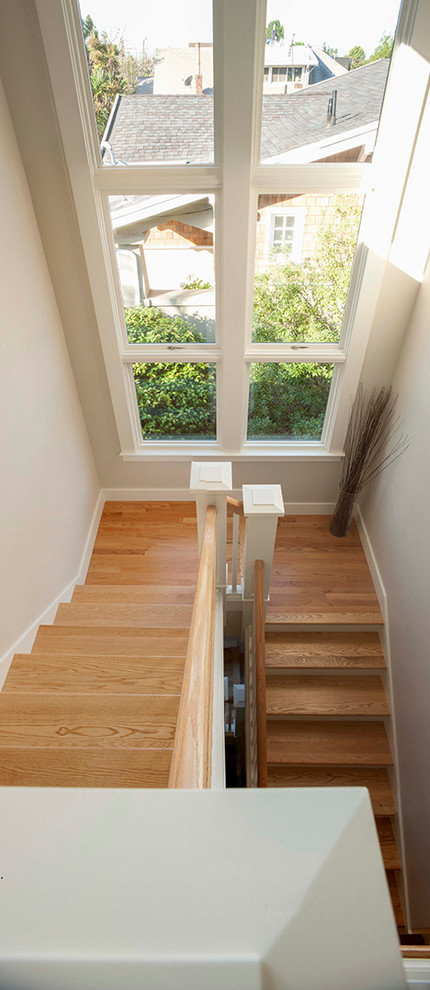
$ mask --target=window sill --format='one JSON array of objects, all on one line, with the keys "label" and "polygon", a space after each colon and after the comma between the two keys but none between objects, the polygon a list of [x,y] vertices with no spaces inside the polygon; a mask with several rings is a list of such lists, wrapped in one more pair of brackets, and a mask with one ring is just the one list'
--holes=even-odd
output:
[{"label": "window sill", "polygon": [[321,444],[293,444],[271,443],[261,444],[250,442],[246,443],[240,452],[231,452],[214,443],[175,444],[169,443],[153,443],[149,442],[136,451],[122,451],[120,456],[123,461],[134,461],[157,460],[175,461],[200,458],[209,460],[214,459],[227,459],[233,461],[277,461],[281,459],[287,459],[292,462],[317,461],[328,461],[339,462],[344,455],[342,451],[330,451]]}]

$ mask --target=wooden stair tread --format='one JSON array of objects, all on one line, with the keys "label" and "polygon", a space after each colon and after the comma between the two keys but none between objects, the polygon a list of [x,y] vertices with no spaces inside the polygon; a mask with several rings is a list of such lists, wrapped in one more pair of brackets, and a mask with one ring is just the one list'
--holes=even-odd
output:
[{"label": "wooden stair tread", "polygon": [[395,815],[395,805],[387,771],[381,768],[347,767],[349,768],[329,767],[278,766],[268,764],[268,787],[326,787],[330,786],[347,787],[366,787],[369,791],[373,809],[375,815]]},{"label": "wooden stair tread", "polygon": [[125,626],[129,627],[189,629],[191,621],[192,605],[112,603],[79,603],[59,604],[54,622],[55,625],[88,627],[89,626],[118,627]]},{"label": "wooden stair tread", "polygon": [[387,766],[393,762],[383,723],[370,721],[321,721],[267,720],[267,763],[272,764],[358,766]]},{"label": "wooden stair tread", "polygon": [[385,869],[397,870],[401,870],[401,863],[394,834],[393,828],[389,817],[383,816],[376,816],[376,823]]},{"label": "wooden stair tread", "polygon": [[72,602],[126,603],[143,604],[179,604],[192,605],[194,600],[195,586],[185,587],[181,586],[119,585],[76,585],[72,597]]},{"label": "wooden stair tread", "polygon": [[4,693],[77,693],[84,694],[97,692],[127,694],[180,694],[184,669],[184,658],[120,657],[62,657],[39,654],[15,655],[2,689]]},{"label": "wooden stair tread", "polygon": [[0,693],[0,748],[27,747],[97,748],[102,747],[141,749],[156,748],[172,749],[180,696],[136,695],[106,695],[102,697],[90,694],[73,695],[37,694],[6,694]]},{"label": "wooden stair tread", "polygon": [[412,959],[430,959],[430,945],[402,945],[401,948],[402,957]]},{"label": "wooden stair tread", "polygon": [[383,619],[379,607],[354,607],[346,606],[344,610],[334,607],[330,610],[324,607],[322,603],[316,602],[309,611],[301,607],[294,608],[291,604],[278,606],[269,604],[266,617],[266,627],[291,624],[318,624],[370,625],[383,625]]},{"label": "wooden stair tread", "polygon": [[49,626],[40,625],[32,650],[32,654],[49,654],[73,656],[127,656],[146,655],[164,657],[186,657],[189,630],[164,628],[152,628],[146,629],[130,627],[112,627],[107,629],[103,627],[69,627],[57,625]]},{"label": "wooden stair tread", "polygon": [[266,690],[266,711],[268,715],[273,716],[284,714],[289,715],[316,716],[321,715],[352,716],[382,716],[389,715],[389,708],[384,689],[379,677],[354,676],[294,675],[280,675],[267,679]]},{"label": "wooden stair tread", "polygon": [[318,631],[308,632],[284,631],[276,632],[268,630],[266,634],[266,668],[301,668],[305,667],[332,668],[385,668],[385,661],[381,644],[377,632],[324,632]]},{"label": "wooden stair tread", "polygon": [[0,786],[131,787],[167,787],[172,753],[172,749],[116,749],[112,747],[82,748],[15,747],[11,748],[0,746]]}]

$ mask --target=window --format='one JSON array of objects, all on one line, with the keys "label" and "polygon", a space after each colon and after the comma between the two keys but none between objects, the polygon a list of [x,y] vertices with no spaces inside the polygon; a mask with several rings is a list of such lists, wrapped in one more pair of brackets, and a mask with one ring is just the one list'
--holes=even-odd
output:
[{"label": "window", "polygon": [[287,77],[288,82],[300,82],[302,78],[302,67],[289,67]]},{"label": "window", "polygon": [[288,258],[289,260],[299,262],[301,258],[301,254],[305,224],[306,208],[280,207],[266,211],[263,206],[265,197],[259,196],[259,204],[257,226],[257,241],[259,237],[259,227],[266,228],[265,241],[265,261],[274,260],[280,261]]},{"label": "window", "polygon": [[[359,379],[384,259],[387,255],[420,114],[418,103],[405,142],[395,141],[395,155],[389,158],[390,176],[397,175],[397,195],[386,209],[385,192],[372,187],[372,158],[388,64],[375,62],[358,70],[380,94],[365,115],[362,101],[357,104],[357,73],[336,76],[338,126],[327,127],[327,104],[334,81],[263,97],[263,80],[302,82],[302,66],[265,65],[265,14],[261,0],[213,0],[214,39],[189,37],[193,67],[180,81],[207,74],[208,86],[197,92],[153,93],[154,103],[144,94],[119,95],[106,126],[106,142],[101,146],[91,108],[86,55],[80,36],[80,17],[75,0],[64,0],[53,9],[50,0],[37,1],[91,283],[123,457],[133,459],[162,456],[340,457],[351,398]],[[329,273],[317,263],[320,234],[333,242],[337,211],[352,212],[355,218],[335,297],[330,296]],[[377,256],[369,249],[369,217],[379,209],[378,233],[385,241]],[[300,301],[286,313],[277,278],[285,268],[282,291]],[[412,30],[407,1],[401,27],[404,38]],[[312,112],[313,127],[306,129],[307,110],[318,96],[318,112]],[[371,189],[358,233],[364,185]],[[213,65],[213,78],[205,68],[204,50]],[[393,137],[394,125],[387,116],[386,135]],[[156,120],[158,145],[151,142]],[[360,107],[353,118],[348,106]],[[174,113],[179,100],[184,112]]]}]

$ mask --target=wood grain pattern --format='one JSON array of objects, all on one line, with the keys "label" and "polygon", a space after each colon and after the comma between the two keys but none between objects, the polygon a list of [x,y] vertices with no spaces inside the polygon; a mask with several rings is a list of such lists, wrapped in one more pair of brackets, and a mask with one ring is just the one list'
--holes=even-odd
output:
[{"label": "wood grain pattern", "polygon": [[92,695],[21,695],[0,693],[0,748],[23,747],[52,747],[71,748],[97,747],[120,748],[172,748],[179,702],[178,696],[106,695],[101,702],[99,697]]},{"label": "wood grain pattern", "polygon": [[386,876],[388,885],[396,923],[399,928],[405,930],[405,920],[399,890],[400,877],[398,871],[390,870],[386,870]]},{"label": "wood grain pattern", "polygon": [[430,945],[419,945],[412,946],[402,945],[401,948],[402,957],[412,959],[430,959]]},{"label": "wood grain pattern", "polygon": [[349,767],[345,768],[333,767],[314,767],[274,766],[268,765],[268,787],[366,787],[369,791],[373,809],[375,815],[394,815],[396,809],[387,771],[381,768],[373,768]]},{"label": "wood grain pattern", "polygon": [[377,831],[384,863],[385,869],[397,870],[401,870],[401,863],[394,834],[393,828],[389,817],[385,816],[378,817],[376,819]]},{"label": "wood grain pattern", "polygon": [[348,766],[389,766],[393,762],[385,730],[383,723],[350,721],[346,723],[333,720],[328,721],[281,721],[269,720],[267,727],[267,739],[268,763],[273,764]]},{"label": "wood grain pattern", "polygon": [[153,604],[193,605],[195,591],[194,586],[182,587],[178,586],[122,585],[77,585],[74,590],[71,602],[82,603],[148,604]]},{"label": "wood grain pattern", "polygon": [[171,758],[171,749],[117,749],[100,746],[96,749],[82,748],[8,748],[0,746],[0,786],[103,787],[167,787]]},{"label": "wood grain pattern", "polygon": [[231,511],[232,513],[240,516],[244,516],[243,502],[227,495],[227,509]]},{"label": "wood grain pattern", "polygon": [[385,659],[377,632],[323,632],[319,631],[305,632],[295,632],[287,630],[280,632],[266,631],[266,668],[365,668],[385,668]]},{"label": "wood grain pattern", "polygon": [[376,676],[352,676],[348,677],[300,675],[270,677],[266,683],[266,710],[268,715],[298,715],[314,717],[319,715],[352,716],[389,716],[389,707],[381,680]]},{"label": "wood grain pattern", "polygon": [[186,655],[188,636],[187,630],[118,628],[92,627],[87,628],[58,626],[42,626],[38,630],[32,650],[32,654],[40,654],[78,656],[138,656],[181,657]]},{"label": "wood grain pattern", "polygon": [[109,502],[105,504],[85,584],[112,585],[195,586],[198,564],[197,528],[195,506],[192,502]]},{"label": "wood grain pattern", "polygon": [[96,657],[62,657],[39,655],[16,655],[2,689],[4,693],[33,693],[86,694],[90,693],[113,694],[163,694],[180,695],[184,668],[184,658]]},{"label": "wood grain pattern", "polygon": [[311,623],[381,624],[383,620],[374,588],[355,524],[348,535],[341,540],[332,537],[328,530],[328,516],[287,516],[279,519],[276,541],[270,591],[270,600],[267,612],[267,623]]},{"label": "wood grain pattern", "polygon": [[192,606],[188,605],[165,604],[93,603],[68,603],[59,605],[54,621],[55,625],[88,627],[89,626],[117,627],[189,629],[191,621]]},{"label": "wood grain pattern", "polygon": [[202,540],[200,560],[180,705],[168,787],[179,788],[210,788],[211,769],[213,676],[213,655],[215,611],[216,529],[216,508],[208,505]]},{"label": "wood grain pattern", "polygon": [[266,713],[267,705],[266,698],[265,645],[265,607],[264,584],[264,562],[256,559],[254,567],[255,653],[256,683],[257,725],[257,747],[258,787],[267,787],[267,749],[266,726]]}]

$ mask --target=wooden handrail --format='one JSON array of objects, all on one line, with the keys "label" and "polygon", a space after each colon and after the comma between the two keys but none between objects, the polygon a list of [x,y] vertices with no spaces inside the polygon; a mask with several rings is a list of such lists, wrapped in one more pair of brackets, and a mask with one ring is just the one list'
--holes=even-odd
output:
[{"label": "wooden handrail", "polygon": [[215,612],[216,566],[216,507],[208,506],[203,534],[198,574],[177,724],[169,780],[168,788],[209,788],[211,779],[213,667]]},{"label": "wooden handrail", "polygon": [[266,707],[266,681],[265,658],[265,607],[264,584],[264,564],[262,560],[256,560],[254,568],[255,618],[255,654],[256,676],[257,724],[258,787],[267,787],[268,776],[267,771]]},{"label": "wooden handrail", "polygon": [[227,495],[227,507],[231,509],[233,513],[243,517],[244,516],[243,503]]}]

